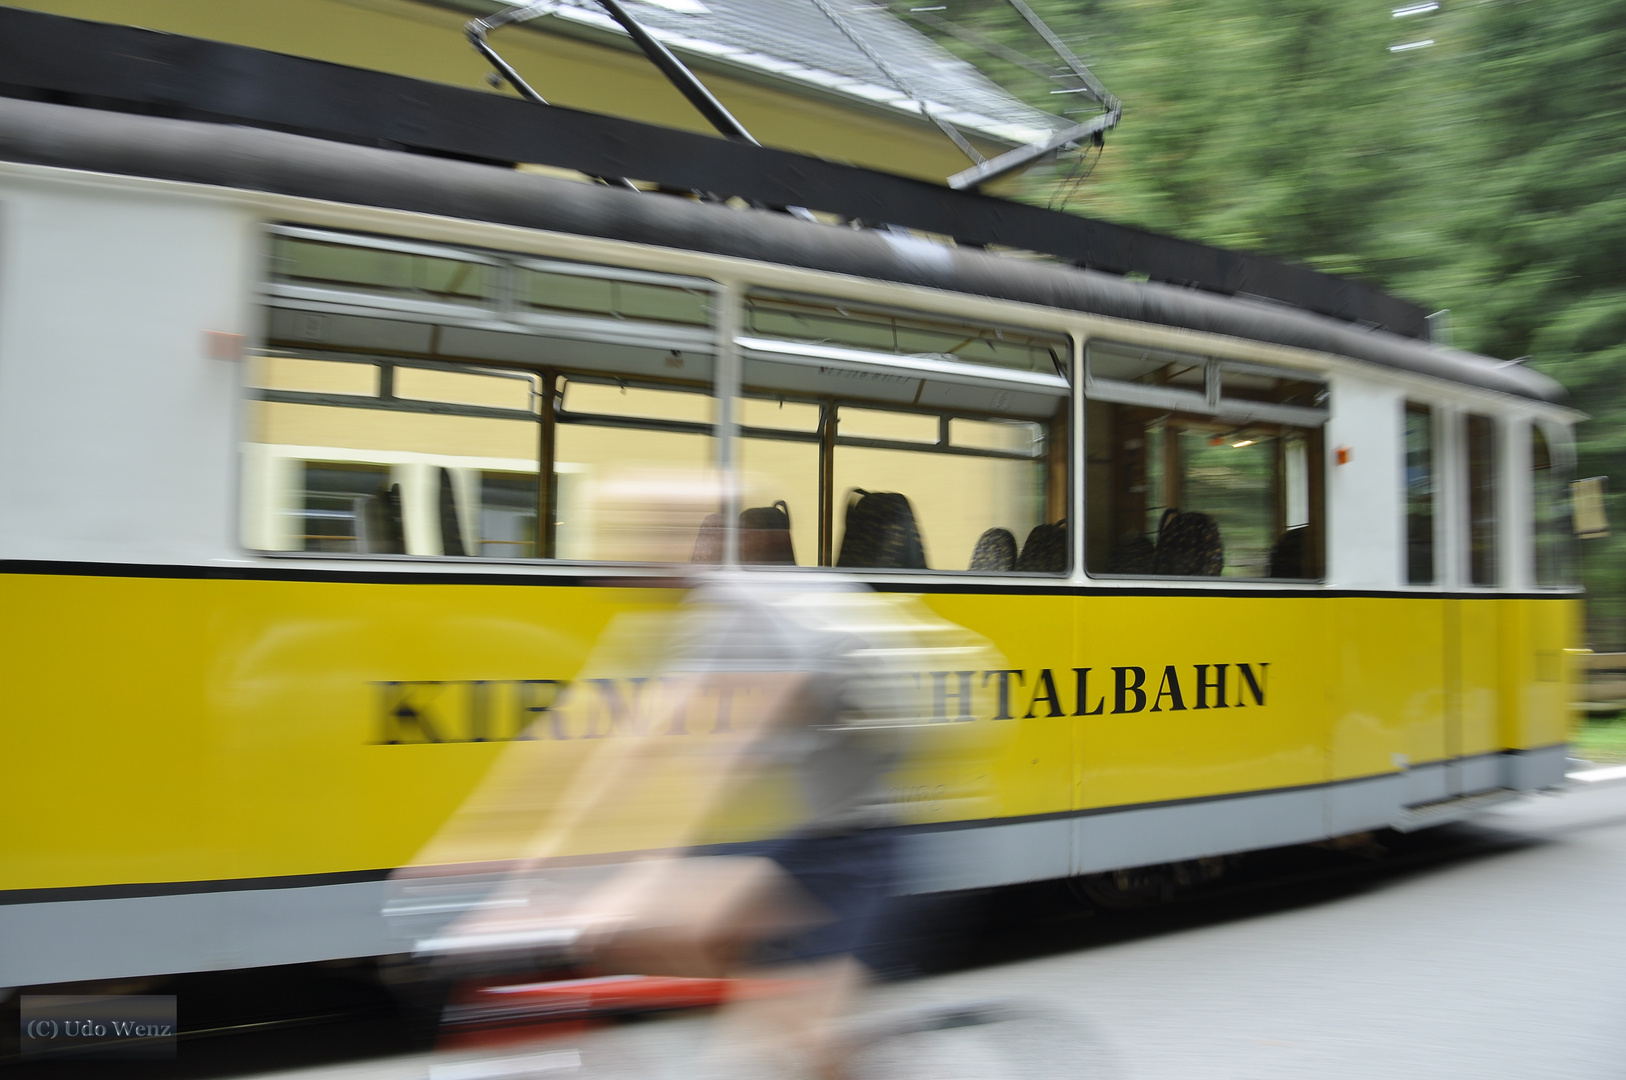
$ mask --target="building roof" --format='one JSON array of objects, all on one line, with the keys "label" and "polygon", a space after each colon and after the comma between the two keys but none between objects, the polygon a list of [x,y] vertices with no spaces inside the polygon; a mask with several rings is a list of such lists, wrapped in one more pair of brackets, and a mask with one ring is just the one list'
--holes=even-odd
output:
[{"label": "building roof", "polygon": [[[841,98],[859,104],[916,117],[934,115],[965,132],[1014,146],[1040,141],[1071,122],[1025,104],[969,64],[884,10],[880,4],[849,0],[624,0],[624,6],[655,36],[690,63]],[[553,32],[626,40],[625,33],[594,0],[556,0],[551,11],[528,25]],[[508,5],[477,0],[439,0],[482,15]]]}]

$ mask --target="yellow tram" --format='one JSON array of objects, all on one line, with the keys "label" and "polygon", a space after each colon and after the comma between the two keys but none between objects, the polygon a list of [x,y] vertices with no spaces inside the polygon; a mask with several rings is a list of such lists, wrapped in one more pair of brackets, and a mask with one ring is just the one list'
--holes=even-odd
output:
[{"label": "yellow tram", "polygon": [[[593,737],[610,737],[634,688],[601,679],[567,718],[550,708],[612,617],[672,603],[616,519],[640,499],[688,558],[706,523],[663,499],[662,490],[711,490],[728,532],[741,509],[784,507],[795,574],[840,574],[911,597],[997,646],[1006,668],[919,672],[935,722],[1001,727],[988,803],[970,820],[917,776],[905,794],[921,892],[1061,878],[1448,820],[1563,779],[1568,672],[1581,610],[1567,555],[1572,412],[1557,386],[1535,372],[1304,311],[879,231],[491,168],[276,133],[22,101],[0,101],[0,502],[6,829],[0,849],[0,986],[384,955],[383,878],[414,855],[515,738],[570,756]],[[864,492],[903,495],[918,543],[910,552],[860,534]]]}]

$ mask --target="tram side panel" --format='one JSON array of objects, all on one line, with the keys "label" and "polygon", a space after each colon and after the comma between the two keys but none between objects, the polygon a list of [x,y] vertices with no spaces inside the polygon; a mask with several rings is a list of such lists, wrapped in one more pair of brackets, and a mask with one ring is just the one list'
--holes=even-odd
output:
[{"label": "tram side panel", "polygon": [[1326,642],[1326,604],[1318,598],[1150,592],[1141,595],[1085,596],[1076,601],[1078,649],[1074,663],[1084,695],[1078,700],[1078,813],[1073,823],[1073,873],[1086,873],[1320,838],[1323,834],[1321,787],[1326,778],[1327,686],[1332,675]]},{"label": "tram side panel", "polygon": [[204,678],[176,679],[178,658],[203,656],[213,613],[190,602],[205,587],[152,569],[234,555],[230,508],[235,478],[237,364],[207,355],[213,332],[228,357],[247,331],[258,264],[259,224],[229,202],[68,174],[28,175],[23,171],[0,176],[0,557],[9,646],[0,657],[11,699],[3,713],[16,781],[0,786],[10,820],[38,822],[38,829],[10,830],[0,868],[0,890],[101,882],[106,878],[144,881],[179,873],[190,852],[215,849],[214,734],[203,721]]},{"label": "tram side panel", "polygon": [[[1075,598],[1063,595],[934,593],[922,598],[935,613],[986,638],[1003,659],[1004,669],[923,673],[923,702],[929,702],[935,719],[965,732],[929,731],[931,738],[958,737],[967,743],[966,774],[905,780],[899,792],[911,836],[906,845],[906,889],[919,892],[973,888],[1070,876],[1073,811],[1077,808],[1078,756],[1084,728],[1079,717]],[[962,795],[958,800],[944,801],[943,793]]]}]

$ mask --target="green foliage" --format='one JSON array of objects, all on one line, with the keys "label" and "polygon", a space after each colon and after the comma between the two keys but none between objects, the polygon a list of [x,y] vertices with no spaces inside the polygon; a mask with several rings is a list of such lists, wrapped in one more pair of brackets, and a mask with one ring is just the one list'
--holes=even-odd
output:
[{"label": "green foliage", "polygon": [[1572,752],[1576,757],[1602,765],[1626,763],[1626,719],[1614,718],[1587,720],[1576,726],[1572,736]]},{"label": "green foliage", "polygon": [[[1580,428],[1580,475],[1609,475],[1614,539],[1582,544],[1592,642],[1602,648],[1626,645],[1626,241],[1626,0],[1444,0],[1438,12],[1396,20],[1386,0],[1028,0],[1124,103],[1124,117],[1089,180],[1070,193],[1064,174],[1031,174],[1021,197],[1045,203],[1067,193],[1070,210],[1229,247],[1260,251],[1367,280],[1432,308],[1452,309],[1456,344],[1497,357],[1524,357],[1565,384],[1592,418]],[[948,0],[944,15],[1037,56],[1044,49],[1005,0]],[[1435,46],[1396,53],[1390,45],[1428,38]],[[1042,84],[1029,95],[1035,105],[1055,108]]]}]

